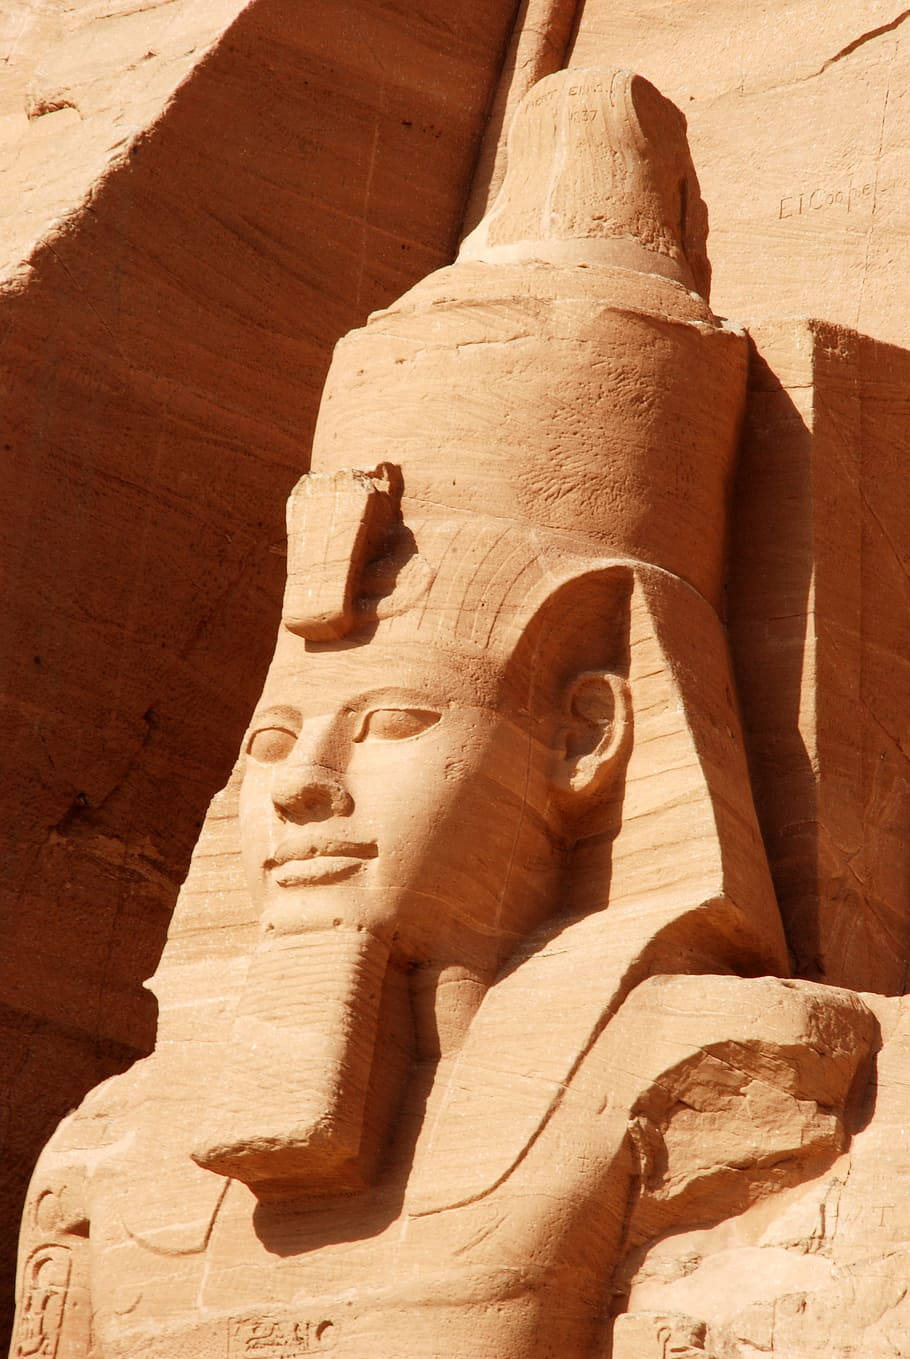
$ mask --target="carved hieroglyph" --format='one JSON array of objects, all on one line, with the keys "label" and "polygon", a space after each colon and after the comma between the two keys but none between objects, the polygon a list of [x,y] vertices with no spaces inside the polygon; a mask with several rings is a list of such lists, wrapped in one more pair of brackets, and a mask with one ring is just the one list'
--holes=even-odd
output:
[{"label": "carved hieroglyph", "polygon": [[[846,1144],[856,1077],[874,1043],[875,1019],[853,994],[787,981],[784,939],[753,808],[719,607],[727,498],[745,380],[745,337],[715,320],[707,304],[706,219],[678,111],[645,82],[624,72],[572,71],[543,80],[518,108],[502,192],[457,259],[338,344],[307,475],[288,503],[288,583],[275,655],[234,779],[212,808],[155,982],[162,1017],[155,1055],[94,1093],[56,1135],[37,1170],[21,1242],[20,1314],[13,1355],[295,1358],[324,1350],[358,1359],[609,1354],[617,1291],[647,1243],[694,1223],[715,1223],[825,1169]],[[697,1317],[679,1323],[695,1351],[707,1332]],[[658,1344],[664,1320],[626,1319]]]}]

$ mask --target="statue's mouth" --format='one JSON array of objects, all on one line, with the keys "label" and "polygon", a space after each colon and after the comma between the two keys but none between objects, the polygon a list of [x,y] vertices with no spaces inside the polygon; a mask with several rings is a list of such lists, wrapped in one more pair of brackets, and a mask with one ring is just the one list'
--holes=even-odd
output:
[{"label": "statue's mouth", "polygon": [[264,863],[264,870],[279,886],[289,888],[342,880],[361,870],[368,861],[377,857],[378,849],[376,842],[327,841],[322,843],[287,844],[280,846],[274,857]]}]

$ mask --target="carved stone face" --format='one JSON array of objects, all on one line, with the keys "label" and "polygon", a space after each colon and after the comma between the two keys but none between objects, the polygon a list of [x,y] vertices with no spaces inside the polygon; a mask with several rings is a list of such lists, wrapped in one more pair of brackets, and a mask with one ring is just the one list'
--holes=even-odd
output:
[{"label": "carved stone face", "polygon": [[[398,617],[378,623],[370,637],[313,643],[282,627],[265,689],[247,735],[239,811],[243,865],[262,928],[239,1003],[210,1125],[202,1130],[192,1156],[204,1168],[245,1181],[263,1198],[301,1192],[356,1191],[372,1181],[405,1068],[393,1076],[394,1058],[412,1045],[427,1058],[458,1047],[480,997],[517,944],[560,905],[559,877],[575,812],[604,799],[628,729],[628,684],[610,670],[591,667],[610,650],[615,590],[608,572],[601,585],[586,581],[581,612],[552,594],[502,618],[491,606],[491,647],[437,640],[457,595],[443,583],[435,620],[424,629]],[[410,986],[410,965],[424,972]]]},{"label": "carved stone face", "polygon": [[488,973],[552,907],[561,843],[553,828],[552,782],[560,713],[527,711],[521,693],[511,694],[491,662],[424,644],[384,643],[378,636],[365,645],[315,647],[284,631],[248,737],[240,809],[243,860],[249,886],[266,931],[297,933],[335,928],[368,930],[409,961],[457,964]]}]

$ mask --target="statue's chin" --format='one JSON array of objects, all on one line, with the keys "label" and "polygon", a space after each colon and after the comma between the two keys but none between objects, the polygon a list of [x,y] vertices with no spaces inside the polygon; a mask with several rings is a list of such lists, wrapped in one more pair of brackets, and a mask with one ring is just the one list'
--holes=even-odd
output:
[{"label": "statue's chin", "polygon": [[323,1194],[361,1190],[370,1182],[383,1140],[384,1109],[393,1103],[397,1092],[377,1087],[382,1065],[375,1062],[380,1016],[387,990],[388,950],[366,931],[332,930],[295,935],[268,935],[252,962],[231,1035],[225,1062],[213,1075],[206,1114],[190,1156],[201,1168],[244,1182],[263,1200],[291,1194]]}]

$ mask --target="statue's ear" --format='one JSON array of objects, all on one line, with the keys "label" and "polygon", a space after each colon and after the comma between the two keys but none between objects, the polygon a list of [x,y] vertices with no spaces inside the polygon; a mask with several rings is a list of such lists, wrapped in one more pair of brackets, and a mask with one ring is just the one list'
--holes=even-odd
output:
[{"label": "statue's ear", "polygon": [[566,690],[567,721],[559,733],[553,782],[557,795],[569,808],[583,806],[607,793],[627,748],[632,733],[632,712],[629,685],[625,679],[610,671],[587,671],[575,676]]}]

